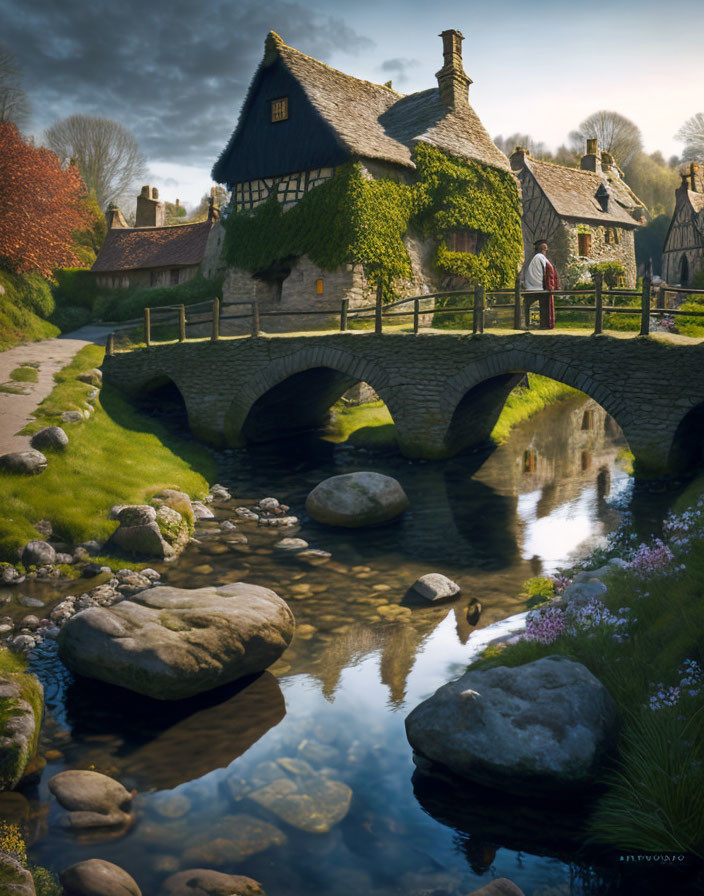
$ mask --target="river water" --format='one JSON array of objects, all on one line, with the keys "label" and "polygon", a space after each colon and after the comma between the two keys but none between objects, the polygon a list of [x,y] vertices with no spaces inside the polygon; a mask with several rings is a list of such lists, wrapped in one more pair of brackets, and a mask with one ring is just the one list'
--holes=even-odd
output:
[{"label": "river water", "polygon": [[[137,879],[145,896],[156,896],[165,877],[181,868],[205,867],[254,877],[270,896],[465,895],[495,877],[510,877],[530,896],[604,892],[583,855],[531,827],[530,812],[520,831],[512,829],[512,814],[490,794],[462,795],[416,776],[403,721],[413,707],[466,668],[475,630],[524,609],[520,586],[530,576],[550,574],[588,554],[619,523],[622,509],[634,506],[632,482],[620,458],[624,444],[616,426],[593,401],[576,399],[557,404],[515,429],[504,447],[440,463],[421,463],[332,445],[315,438],[220,455],[221,481],[234,494],[231,502],[213,505],[218,520],[199,525],[196,539],[174,565],[160,567],[165,583],[190,588],[241,580],[270,587],[291,604],[298,631],[286,654],[263,675],[179,704],[157,704],[111,686],[76,679],[60,664],[51,641],[34,651],[32,666],[45,684],[47,709],[43,746],[51,758],[39,784],[25,791],[33,806],[32,860],[56,870],[83,858],[100,857],[122,866]],[[400,521],[382,528],[354,531],[328,530],[305,517],[304,500],[311,488],[328,475],[370,468],[399,478],[412,505]],[[50,798],[46,781],[64,768],[95,768],[139,791],[135,825],[122,837],[84,842],[61,826],[62,812]],[[284,531],[237,520],[233,509],[265,497],[274,495],[300,517],[300,526]],[[461,598],[442,606],[416,607],[403,598],[420,574],[442,572],[461,584]],[[282,535],[301,537],[333,556],[315,566],[274,550]],[[260,795],[270,784],[301,797],[282,817]],[[635,502],[637,522],[645,533],[657,527],[664,503]],[[467,621],[470,600],[481,602],[480,620]],[[224,519],[236,519],[239,537],[219,528]]]}]

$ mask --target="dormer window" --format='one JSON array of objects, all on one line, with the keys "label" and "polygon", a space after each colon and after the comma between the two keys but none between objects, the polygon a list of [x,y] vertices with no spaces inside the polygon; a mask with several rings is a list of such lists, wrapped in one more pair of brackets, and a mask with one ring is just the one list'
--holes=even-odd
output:
[{"label": "dormer window", "polygon": [[451,251],[475,254],[479,253],[484,245],[486,238],[485,234],[475,230],[457,230],[449,234],[448,247]]},{"label": "dormer window", "polygon": [[288,97],[282,97],[271,101],[271,121],[276,122],[283,121],[288,119]]}]

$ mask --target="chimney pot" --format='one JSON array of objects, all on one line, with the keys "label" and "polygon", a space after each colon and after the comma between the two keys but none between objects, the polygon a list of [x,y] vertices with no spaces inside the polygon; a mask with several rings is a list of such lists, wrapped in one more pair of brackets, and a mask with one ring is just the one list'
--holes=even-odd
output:
[{"label": "chimney pot", "polygon": [[525,166],[525,159],[530,156],[528,149],[517,145],[510,157],[510,163],[512,170],[519,171]]},{"label": "chimney pot", "polygon": [[581,157],[580,166],[581,170],[591,171],[600,174],[602,173],[601,159],[598,150],[598,142],[596,138],[588,138],[586,142],[586,154]]},{"label": "chimney pot", "polygon": [[469,86],[472,82],[463,70],[461,45],[464,38],[460,31],[453,29],[442,31],[441,36],[443,43],[443,57],[444,63],[442,69],[436,74],[442,103],[453,111],[467,107],[468,103],[467,95]]},{"label": "chimney pot", "polygon": [[163,226],[165,222],[165,211],[164,204],[158,200],[158,189],[147,185],[142,187],[140,194],[137,198],[137,205],[135,227],[150,227]]}]

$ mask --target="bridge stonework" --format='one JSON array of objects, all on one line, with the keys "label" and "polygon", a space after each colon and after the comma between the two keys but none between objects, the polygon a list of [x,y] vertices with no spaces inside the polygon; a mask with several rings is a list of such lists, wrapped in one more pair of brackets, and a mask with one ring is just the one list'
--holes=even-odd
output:
[{"label": "bridge stonework", "polygon": [[387,334],[351,333],[245,338],[163,344],[105,357],[104,381],[133,397],[172,380],[184,399],[192,432],[215,446],[264,440],[313,427],[322,422],[329,407],[344,391],[360,380],[369,383],[388,407],[395,423],[401,452],[412,458],[442,458],[486,440],[509,393],[525,372],[540,374],[574,387],[597,401],[619,424],[637,461],[637,469],[647,476],[676,471],[702,460],[701,441],[704,431],[704,344],[678,345],[649,338],[617,338],[606,336],[515,334]]}]

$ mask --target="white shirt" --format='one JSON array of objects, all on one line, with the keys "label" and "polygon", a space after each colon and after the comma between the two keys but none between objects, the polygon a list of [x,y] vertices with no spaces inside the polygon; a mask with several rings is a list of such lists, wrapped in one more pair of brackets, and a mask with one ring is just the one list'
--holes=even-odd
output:
[{"label": "white shirt", "polygon": [[543,253],[537,252],[525,271],[524,280],[524,289],[527,291],[544,291],[544,273],[547,262],[546,256]]}]

